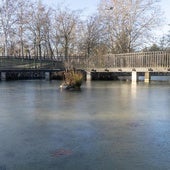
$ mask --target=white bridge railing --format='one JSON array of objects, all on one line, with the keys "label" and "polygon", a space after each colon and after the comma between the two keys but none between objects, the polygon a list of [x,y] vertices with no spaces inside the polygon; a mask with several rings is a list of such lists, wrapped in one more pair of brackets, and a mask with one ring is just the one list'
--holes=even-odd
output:
[{"label": "white bridge railing", "polygon": [[109,54],[105,56],[106,58],[107,66],[110,67],[115,67],[113,68],[120,67],[127,67],[125,68],[132,67],[154,67],[154,68],[158,67],[162,67],[166,68],[170,67],[170,53],[165,51],[157,51],[155,52],[143,52],[135,53],[117,54]]},{"label": "white bridge railing", "polygon": [[14,67],[20,65],[22,66],[24,64],[29,65],[31,68],[31,64],[36,65],[39,63],[42,65],[45,64],[50,65],[47,67],[51,67],[54,68],[59,67],[55,64],[59,63],[57,64],[66,63],[63,65],[67,66],[68,65],[72,66],[76,68],[85,69],[92,68],[96,69],[99,68],[103,69],[106,68],[113,69],[122,68],[126,69],[137,68],[143,69],[148,68],[166,68],[170,69],[170,52],[164,51],[157,51],[153,52],[138,52],[132,53],[112,54],[107,54],[103,56],[93,56],[89,58],[80,56],[68,57],[66,58],[61,56],[54,59],[46,59],[30,58],[24,59],[26,58],[5,57],[0,57],[0,68],[9,67]]},{"label": "white bridge railing", "polygon": [[73,57],[69,58],[71,64],[77,68],[153,68],[151,67],[158,68],[170,68],[170,52],[162,51],[156,51],[154,52],[139,52],[133,53],[113,54],[108,54],[101,57],[93,57],[89,58],[79,57]]}]

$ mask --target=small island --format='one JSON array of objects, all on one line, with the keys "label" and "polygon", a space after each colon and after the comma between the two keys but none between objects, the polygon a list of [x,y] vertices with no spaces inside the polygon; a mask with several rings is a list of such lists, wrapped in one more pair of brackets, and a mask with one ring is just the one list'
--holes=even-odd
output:
[{"label": "small island", "polygon": [[64,73],[64,81],[61,86],[61,87],[65,87],[65,89],[72,90],[80,90],[81,84],[82,86],[83,79],[83,75],[80,71],[73,69],[71,70],[66,70]]}]

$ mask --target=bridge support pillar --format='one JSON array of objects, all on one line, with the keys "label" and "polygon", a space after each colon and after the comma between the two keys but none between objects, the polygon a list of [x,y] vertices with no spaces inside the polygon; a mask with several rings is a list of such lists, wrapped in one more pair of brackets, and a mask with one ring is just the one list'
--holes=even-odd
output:
[{"label": "bridge support pillar", "polygon": [[132,71],[132,80],[131,78],[132,82],[137,82],[138,80],[138,73],[136,71]]},{"label": "bridge support pillar", "polygon": [[6,72],[1,72],[1,80],[4,81],[6,80]]},{"label": "bridge support pillar", "polygon": [[150,72],[145,72],[144,81],[144,82],[149,83],[151,79],[151,77]]},{"label": "bridge support pillar", "polygon": [[50,72],[45,72],[45,80],[51,80],[51,76]]},{"label": "bridge support pillar", "polygon": [[86,79],[87,81],[91,81],[91,72],[86,72]]}]

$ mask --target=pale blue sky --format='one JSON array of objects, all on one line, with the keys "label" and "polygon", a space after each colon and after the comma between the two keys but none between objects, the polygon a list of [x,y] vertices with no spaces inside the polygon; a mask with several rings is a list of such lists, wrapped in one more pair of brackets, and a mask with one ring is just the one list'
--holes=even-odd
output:
[{"label": "pale blue sky", "polygon": [[162,31],[162,34],[167,33],[169,30],[170,32],[170,0],[161,0],[161,4],[160,2],[161,6],[161,8],[164,13],[165,21],[165,23],[160,30],[161,33]]},{"label": "pale blue sky", "polygon": [[[70,9],[77,10],[83,10],[83,15],[87,16],[95,12],[97,8],[98,3],[99,5],[100,0],[41,0],[44,2],[48,4],[53,6],[53,7],[58,5],[59,4],[63,4],[65,6],[69,7]],[[164,17],[166,18],[165,25],[162,26],[159,31],[163,33],[160,34],[163,34],[170,30],[170,0],[161,0],[160,4],[161,6],[161,8],[164,13]]]},{"label": "pale blue sky", "polygon": [[77,10],[83,10],[84,15],[89,15],[93,13],[97,10],[97,5],[99,4],[100,0],[42,0],[47,3],[52,4],[52,6],[57,6],[59,4],[63,4],[65,6],[69,7],[70,9]]}]

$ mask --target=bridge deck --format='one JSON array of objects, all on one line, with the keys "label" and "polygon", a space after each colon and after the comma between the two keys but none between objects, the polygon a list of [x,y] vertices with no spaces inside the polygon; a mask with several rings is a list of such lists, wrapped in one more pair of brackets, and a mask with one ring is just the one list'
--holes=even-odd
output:
[{"label": "bridge deck", "polygon": [[86,70],[90,72],[91,71],[102,72],[106,72],[104,71],[109,72],[130,72],[134,71],[139,72],[149,72],[147,71],[152,72],[170,72],[170,68],[158,67],[151,67],[145,68],[141,67],[129,68],[122,67],[118,68],[90,68]]},{"label": "bridge deck", "polygon": [[[155,72],[169,72],[170,70],[170,52],[164,51],[156,51],[154,52],[138,52],[134,53],[114,54],[108,54],[103,56],[89,57],[91,58],[83,57],[68,57],[69,62],[70,66],[74,67],[77,69],[81,69],[89,71],[94,70],[98,72],[108,71],[111,72],[133,72],[131,71],[142,72],[152,71]],[[57,60],[51,59],[40,59],[36,57],[34,58],[23,58],[9,57],[5,57],[1,56],[0,59],[0,69],[55,69],[64,69],[64,66],[66,62],[68,64],[64,57]]]}]

